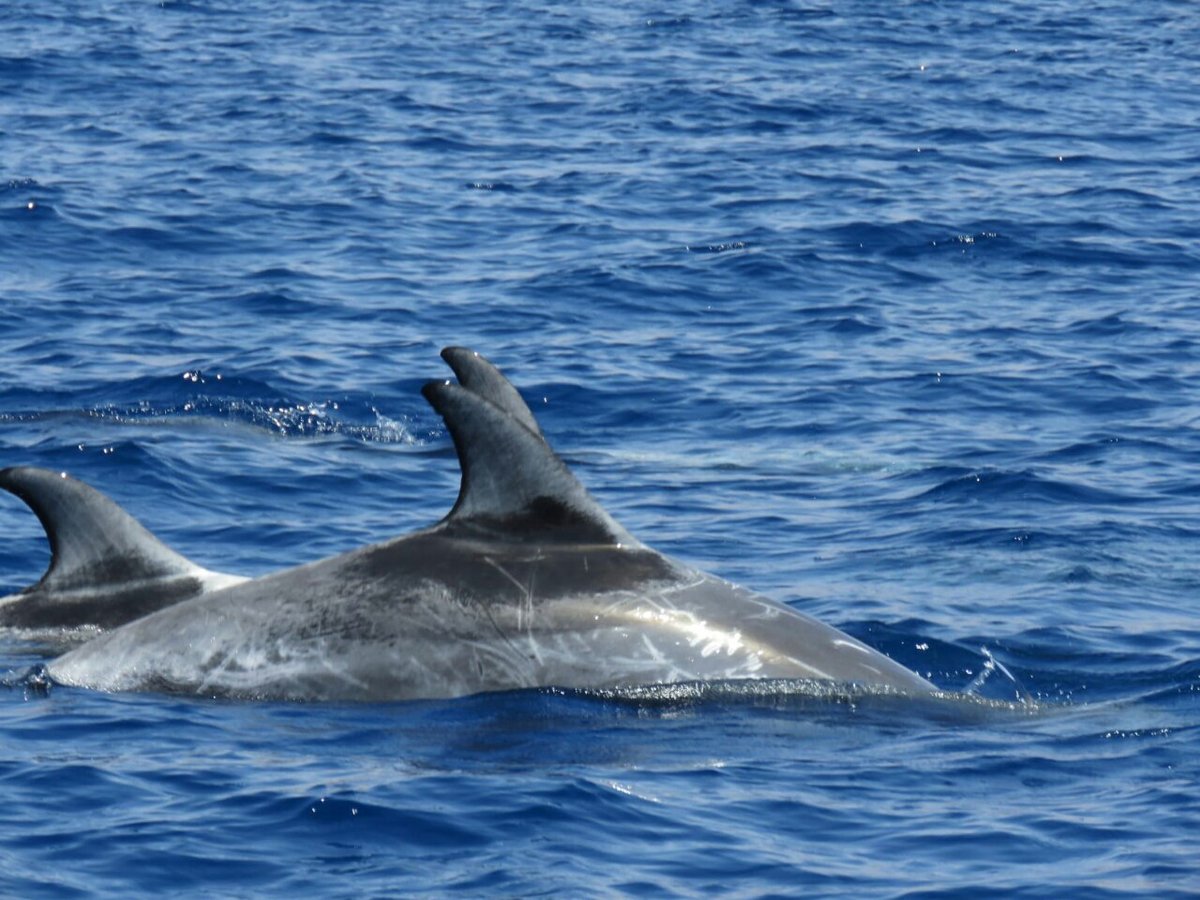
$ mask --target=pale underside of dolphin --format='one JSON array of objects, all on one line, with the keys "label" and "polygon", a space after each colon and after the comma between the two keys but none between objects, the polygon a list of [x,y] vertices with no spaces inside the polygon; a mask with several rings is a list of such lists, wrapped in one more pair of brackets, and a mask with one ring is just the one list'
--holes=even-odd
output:
[{"label": "pale underside of dolphin", "polygon": [[[532,414],[511,384],[484,358],[460,347],[442,351],[459,381],[427,383],[422,393],[445,421],[458,454],[463,476],[458,499],[448,516],[429,529],[249,581],[196,569],[179,574],[179,558],[138,526],[110,548],[93,548],[94,571],[120,570],[133,544],[135,559],[168,557],[166,581],[187,583],[156,610],[114,627],[48,664],[50,676],[61,683],[105,690],[161,690],[213,696],[309,700],[390,700],[451,697],[490,691],[550,686],[594,689],[724,679],[798,678],[850,683],[922,694],[936,690],[931,683],[853,638],[792,609],[661,555],[634,539],[595,502],[544,440]],[[29,485],[21,494],[44,521],[58,560],[69,513],[44,508],[65,481],[55,473],[19,468],[0,473],[0,486]],[[31,590],[41,606],[54,606],[55,567]],[[106,600],[121,608],[121,578],[107,578]],[[85,591],[86,566],[69,581],[72,591]],[[158,578],[152,566],[140,588]]]}]

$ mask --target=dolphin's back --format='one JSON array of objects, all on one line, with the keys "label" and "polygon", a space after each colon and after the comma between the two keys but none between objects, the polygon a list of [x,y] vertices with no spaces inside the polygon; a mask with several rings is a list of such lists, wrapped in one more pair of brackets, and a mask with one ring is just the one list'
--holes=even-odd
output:
[{"label": "dolphin's back", "polygon": [[447,516],[430,529],[186,600],[100,637],[50,664],[52,677],[69,683],[115,690],[156,688],[231,696],[295,699],[401,699],[443,697],[527,687],[605,688],[685,681],[752,678],[825,679],[927,692],[928,682],[836,629],[661,555],[637,541],[594,500],[545,441],[525,402],[490,363],[469,351],[453,349],[444,353],[461,381],[427,383],[422,392],[447,423],[463,474],[457,500]]},{"label": "dolphin's back", "polygon": [[805,678],[883,685],[909,691],[932,690],[923,679],[839,631],[785,606],[673,561],[649,549],[570,544],[535,545],[464,538],[437,528],[264,578],[174,606],[90,642],[52,664],[51,673],[60,681],[112,690],[161,689],[196,691],[207,695],[286,699],[359,700],[435,698],[530,687],[613,688],[644,684],[747,678]]}]

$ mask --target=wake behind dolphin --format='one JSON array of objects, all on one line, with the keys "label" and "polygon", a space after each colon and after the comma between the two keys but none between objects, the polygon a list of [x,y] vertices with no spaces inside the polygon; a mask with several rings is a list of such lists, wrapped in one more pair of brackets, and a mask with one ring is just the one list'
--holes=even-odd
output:
[{"label": "wake behind dolphin", "polygon": [[[446,422],[463,472],[458,499],[447,516],[429,529],[252,580],[207,572],[165,549],[144,529],[125,526],[121,541],[86,542],[61,497],[86,496],[82,515],[133,522],[103,495],[40,469],[0,471],[0,485],[19,494],[40,514],[56,558],[40,584],[0,603],[0,625],[23,605],[46,620],[71,618],[71,593],[89,595],[90,623],[117,626],[49,663],[49,674],[57,682],[105,690],[159,690],[214,696],[300,700],[391,700],[452,697],[490,691],[538,687],[600,689],[738,679],[802,679],[880,687],[920,695],[937,690],[931,683],[855,639],[792,609],[664,556],[638,542],[598,505],[547,444],[532,413],[513,386],[482,356],[458,347],[441,353],[459,380],[426,383],[422,393]],[[157,610],[144,615],[128,595],[161,583]],[[73,574],[58,597],[58,565]],[[106,604],[117,612],[107,617],[94,609]],[[93,591],[84,582],[90,572],[98,579]]]}]

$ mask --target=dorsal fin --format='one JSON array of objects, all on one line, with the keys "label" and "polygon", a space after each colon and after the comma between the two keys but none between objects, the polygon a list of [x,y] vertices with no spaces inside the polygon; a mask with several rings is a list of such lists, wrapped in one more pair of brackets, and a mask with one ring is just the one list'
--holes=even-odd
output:
[{"label": "dorsal fin", "polygon": [[492,403],[513,417],[536,435],[542,436],[540,428],[533,414],[516,389],[490,361],[476,352],[463,347],[446,347],[441,352],[441,356],[451,367],[462,386]]},{"label": "dorsal fin", "polygon": [[50,566],[41,580],[27,591],[37,590],[54,593],[184,575],[199,576],[210,574],[167,547],[107,496],[66,474],[33,467],[14,467],[0,470],[0,486],[22,499],[35,513],[45,529],[52,553]]},{"label": "dorsal fin", "polygon": [[444,420],[454,442],[462,471],[461,489],[454,507],[443,521],[442,527],[552,541],[641,546],[591,497],[546,442],[505,409],[461,385],[446,381],[426,383],[421,392]]}]

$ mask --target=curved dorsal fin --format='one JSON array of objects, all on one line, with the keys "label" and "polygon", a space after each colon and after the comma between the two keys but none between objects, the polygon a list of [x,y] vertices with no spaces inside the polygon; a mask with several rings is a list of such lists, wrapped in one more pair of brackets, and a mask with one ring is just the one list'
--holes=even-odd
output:
[{"label": "curved dorsal fin", "polygon": [[454,442],[463,473],[458,499],[441,526],[543,540],[640,546],[588,493],[544,440],[507,410],[464,386],[447,381],[426,383],[421,392],[444,420]]},{"label": "curved dorsal fin", "polygon": [[441,356],[451,367],[461,385],[473,393],[489,401],[513,417],[536,435],[542,436],[540,428],[532,412],[511,383],[490,361],[478,353],[463,347],[446,347],[441,352]]},{"label": "curved dorsal fin", "polygon": [[198,576],[210,574],[167,547],[107,496],[66,474],[33,467],[14,467],[0,470],[0,487],[18,496],[33,510],[43,525],[50,544],[52,558],[48,570],[37,584],[28,589],[54,593],[184,575]]}]

